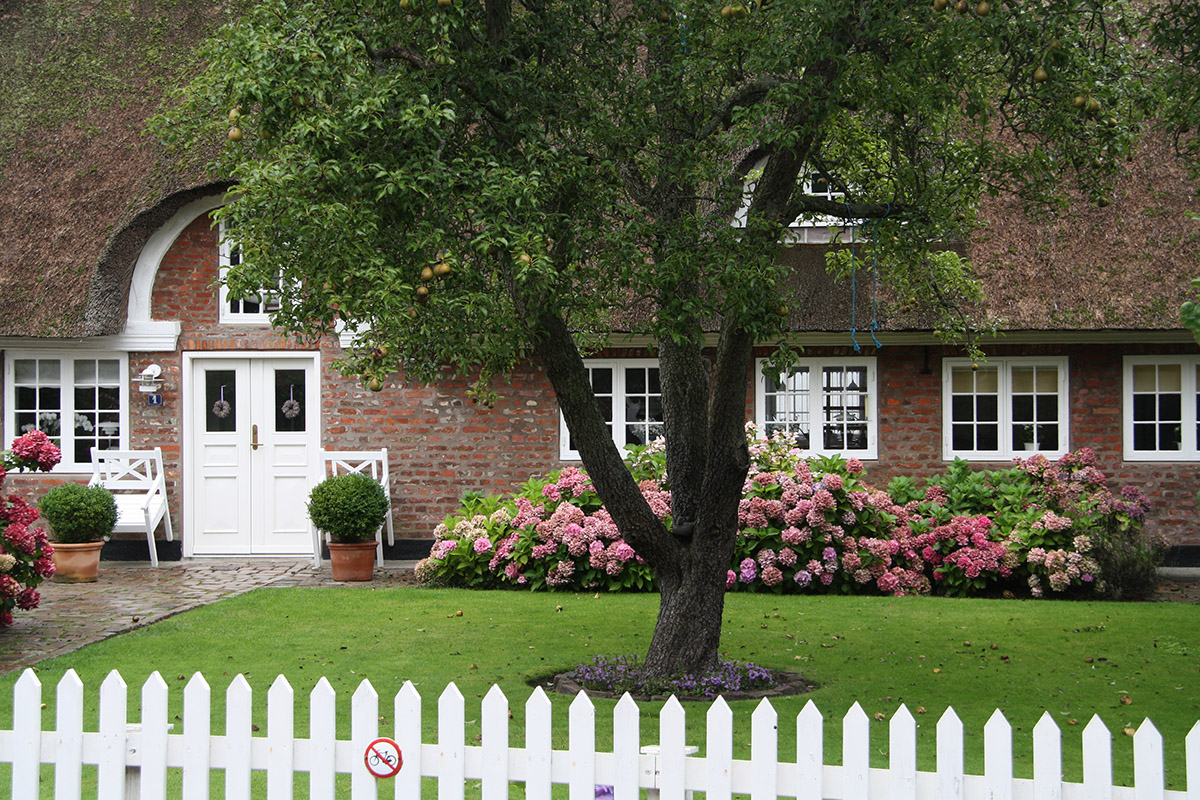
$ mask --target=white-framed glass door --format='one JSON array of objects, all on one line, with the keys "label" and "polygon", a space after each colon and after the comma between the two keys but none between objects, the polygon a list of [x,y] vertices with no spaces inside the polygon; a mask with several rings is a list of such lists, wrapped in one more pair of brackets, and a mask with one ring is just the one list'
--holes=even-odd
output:
[{"label": "white-framed glass door", "polygon": [[311,555],[312,540],[305,506],[319,459],[319,367],[315,353],[292,355],[275,354],[232,357],[191,357],[187,366],[185,425],[187,429],[185,491],[185,555]]}]

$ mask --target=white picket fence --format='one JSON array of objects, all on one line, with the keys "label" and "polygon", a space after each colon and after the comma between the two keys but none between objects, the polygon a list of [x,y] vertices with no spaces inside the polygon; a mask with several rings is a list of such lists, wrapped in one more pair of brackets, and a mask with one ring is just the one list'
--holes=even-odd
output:
[{"label": "white picket fence", "polygon": [[98,800],[165,798],[168,769],[181,769],[183,800],[207,800],[212,769],[224,770],[226,800],[250,800],[252,771],[266,771],[266,798],[291,798],[297,780],[307,780],[312,800],[334,798],[336,773],[350,773],[352,800],[390,796],[413,800],[421,797],[422,777],[437,778],[437,800],[462,800],[467,779],[481,781],[482,800],[508,800],[511,782],[523,783],[527,800],[550,800],[553,783],[567,786],[570,800],[593,800],[597,785],[612,785],[615,800],[639,800],[642,789],[662,800],[684,800],[688,792],[705,791],[707,800],[730,800],[734,793],[761,800],[779,797],[893,800],[1200,800],[1200,721],[1186,738],[1187,791],[1165,791],[1162,737],[1147,719],[1134,734],[1135,788],[1112,785],[1112,735],[1097,716],[1083,730],[1083,783],[1062,782],[1061,732],[1046,713],[1033,730],[1033,779],[1014,779],[1012,728],[997,710],[984,727],[984,775],[963,774],[963,726],[951,708],[937,722],[936,772],[917,772],[916,720],[903,705],[889,720],[888,768],[870,768],[870,720],[857,703],[843,719],[842,766],[824,765],[822,716],[810,700],[796,719],[796,763],[779,763],[777,713],[768,700],[761,700],[752,715],[750,760],[733,759],[733,712],[720,697],[706,709],[705,757],[686,745],[685,708],[672,697],[660,711],[657,746],[642,747],[639,706],[626,695],[613,708],[613,752],[595,751],[595,705],[582,693],[570,703],[567,750],[552,749],[551,701],[539,687],[528,697],[523,747],[510,743],[508,698],[494,685],[482,701],[480,745],[467,745],[464,697],[452,682],[438,698],[438,742],[421,742],[421,698],[407,681],[394,699],[392,736],[403,753],[403,767],[395,778],[377,781],[364,767],[365,746],[381,735],[379,696],[365,679],[351,697],[351,739],[336,740],[335,691],[323,677],[310,694],[309,738],[296,738],[293,687],[280,675],[268,691],[266,735],[254,736],[251,719],[252,689],[240,674],[226,689],[225,733],[212,731],[209,684],[197,672],[184,688],[181,733],[168,722],[168,686],[156,671],[141,688],[141,724],[128,724],[126,683],[115,670],[100,687],[98,731],[83,730],[83,684],[72,669],[58,683],[54,730],[42,731],[42,685],[33,671],[27,670],[14,686],[14,729],[0,731],[0,763],[12,763],[11,798],[38,798],[41,764],[54,764],[54,798],[80,800],[83,765],[98,765]]}]

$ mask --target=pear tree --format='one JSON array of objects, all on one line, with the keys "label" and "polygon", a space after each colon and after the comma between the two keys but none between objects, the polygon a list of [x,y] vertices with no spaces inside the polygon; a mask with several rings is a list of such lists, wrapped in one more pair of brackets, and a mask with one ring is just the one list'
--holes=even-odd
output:
[{"label": "pear tree", "polygon": [[[221,217],[244,258],[227,279],[233,292],[279,284],[282,304],[273,323],[299,337],[320,337],[341,323],[359,330],[359,345],[341,365],[374,387],[398,370],[410,381],[437,381],[449,373],[471,376],[471,398],[491,404],[513,365],[530,359],[544,368],[585,467],[624,536],[653,569],[661,592],[660,611],[644,669],[659,675],[705,668],[717,659],[726,578],[748,462],[743,413],[755,346],[786,342],[787,309],[799,304],[778,253],[794,220],[822,218],[877,246],[882,278],[897,297],[912,298],[946,337],[961,338],[990,323],[972,310],[979,293],[968,263],[943,245],[970,237],[983,195],[1014,192],[1034,208],[1062,210],[1068,196],[1104,204],[1148,106],[1136,5],[1121,0],[959,0],[746,0],[706,3],[689,0],[260,0],[205,46],[203,67],[158,120],[161,138],[187,152],[210,148],[214,176],[237,182]],[[659,359],[672,504],[669,524],[655,516],[629,475],[595,402],[583,357],[612,341],[615,330],[650,338]]]}]

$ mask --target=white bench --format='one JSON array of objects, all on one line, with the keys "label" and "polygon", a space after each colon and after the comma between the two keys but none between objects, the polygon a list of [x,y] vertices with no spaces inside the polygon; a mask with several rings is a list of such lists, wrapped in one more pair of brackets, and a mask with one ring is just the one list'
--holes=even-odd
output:
[{"label": "white bench", "polygon": [[114,494],[118,516],[114,533],[131,533],[144,532],[147,538],[151,563],[156,568],[158,564],[154,533],[160,522],[165,522],[166,540],[174,541],[163,474],[161,447],[144,451],[124,450],[99,450],[92,448],[93,475],[88,485],[100,485]]},{"label": "white bench", "polygon": [[[376,533],[376,560],[378,566],[383,566],[382,532],[386,528],[388,545],[394,545],[394,539],[388,457],[387,447],[379,450],[353,451],[341,451],[321,450],[322,474],[323,478],[344,474],[359,473],[368,475],[380,484],[388,501],[388,508],[384,523]],[[314,546],[314,566],[320,567],[322,542],[320,534],[313,526]]]}]

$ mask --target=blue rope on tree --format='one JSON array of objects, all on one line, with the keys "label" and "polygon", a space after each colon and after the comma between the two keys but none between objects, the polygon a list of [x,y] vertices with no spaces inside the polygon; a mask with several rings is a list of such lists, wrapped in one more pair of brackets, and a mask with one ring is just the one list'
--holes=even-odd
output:
[{"label": "blue rope on tree", "polygon": [[871,337],[877,350],[881,345],[875,334],[878,329],[878,287],[879,283],[878,274],[878,224],[890,214],[890,203],[887,203],[887,208],[883,217],[876,219],[874,223],[873,242],[873,295],[872,300],[873,304],[871,332]]},{"label": "blue rope on tree", "polygon": [[850,221],[850,208],[848,203],[844,203],[847,213],[847,221],[851,226],[851,234],[852,238],[850,251],[851,265],[852,298],[851,317],[851,338],[853,349],[857,352],[862,350],[856,339],[856,278],[855,255],[855,227]]}]

